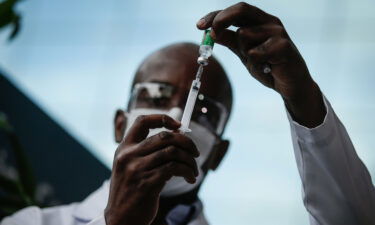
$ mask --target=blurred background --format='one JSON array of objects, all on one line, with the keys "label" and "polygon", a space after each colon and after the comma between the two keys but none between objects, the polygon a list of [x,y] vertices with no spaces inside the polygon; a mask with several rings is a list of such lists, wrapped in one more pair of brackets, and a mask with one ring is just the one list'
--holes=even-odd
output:
[{"label": "blurred background", "polygon": [[[143,58],[153,51],[165,45],[180,41],[190,41],[198,43],[202,37],[202,32],[196,29],[195,22],[208,12],[227,7],[237,2],[228,0],[204,1],[138,1],[59,0],[25,0],[16,5],[15,11],[21,15],[21,25],[18,35],[11,41],[7,40],[13,29],[10,25],[0,32],[0,67],[2,76],[1,85],[12,86],[21,93],[1,97],[13,111],[8,112],[9,123],[19,124],[17,132],[22,133],[24,143],[34,143],[34,147],[23,146],[25,153],[32,158],[31,166],[40,185],[38,174],[43,177],[45,195],[53,195],[47,205],[82,200],[87,193],[96,189],[109,174],[116,145],[113,139],[113,117],[116,109],[125,107],[133,74]],[[238,58],[224,47],[216,45],[213,51],[230,76],[234,89],[234,110],[224,136],[231,140],[230,150],[219,169],[208,177],[200,195],[203,200],[207,217],[211,224],[221,225],[232,224],[287,225],[308,224],[308,217],[301,200],[301,185],[294,158],[286,113],[280,97],[251,78]],[[373,67],[375,60],[375,2],[371,0],[287,0],[283,1],[255,0],[248,2],[280,18],[306,61],[312,75],[328,98],[350,134],[359,155],[373,174],[375,173],[375,119],[375,94],[373,86],[375,82]],[[91,185],[74,196],[74,188],[82,177]],[[58,175],[65,178],[56,181],[56,174],[43,175],[48,167],[56,169],[56,165],[61,165]],[[55,140],[66,140],[71,144],[54,148]],[[49,142],[48,149],[41,148],[36,142]],[[39,115],[38,120],[29,116],[29,111]],[[49,160],[58,154],[55,165]],[[69,187],[62,190],[54,190],[55,186],[65,187]],[[52,130],[49,136],[45,134],[48,127]],[[26,131],[38,137],[30,138]],[[52,180],[52,187],[45,186]],[[35,153],[27,153],[33,147]],[[71,162],[63,157],[71,157]],[[3,95],[11,93],[2,91]]]}]

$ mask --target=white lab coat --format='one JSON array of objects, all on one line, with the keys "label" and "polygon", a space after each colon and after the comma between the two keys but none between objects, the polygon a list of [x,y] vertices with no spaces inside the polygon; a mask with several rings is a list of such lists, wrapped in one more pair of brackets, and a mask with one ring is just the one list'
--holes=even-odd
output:
[{"label": "white lab coat", "polygon": [[291,131],[295,155],[298,168],[302,183],[304,205],[309,213],[310,225],[375,225],[375,190],[369,173],[365,166],[357,155],[349,136],[343,125],[335,114],[330,104],[324,96],[327,113],[323,123],[318,127],[311,129],[302,126],[292,120],[289,114],[288,115],[291,127]]},{"label": "white lab coat", "polygon": [[[11,216],[4,219],[1,223],[1,225],[85,225],[105,225],[105,219],[104,221],[103,213],[107,203],[109,192],[109,181],[105,181],[101,187],[90,195],[81,203],[74,203],[67,205],[41,209],[37,207],[28,207],[23,209]],[[208,223],[204,216],[203,211],[196,218],[187,225],[208,225]]]},{"label": "white lab coat", "polygon": [[[311,129],[302,126],[292,120],[289,114],[288,115],[291,127],[291,131],[295,155],[299,172],[302,180],[304,204],[310,216],[310,225],[375,225],[375,193],[370,176],[366,168],[358,157],[346,131],[326,99],[327,114],[323,123],[318,127]],[[84,224],[95,225],[106,225],[102,214],[108,199],[109,183],[105,182],[102,187],[93,193],[81,203],[74,203],[69,205],[42,209],[35,207],[28,207],[3,220],[1,225],[80,225]],[[189,225],[208,225],[202,211],[196,220],[190,222]]]}]

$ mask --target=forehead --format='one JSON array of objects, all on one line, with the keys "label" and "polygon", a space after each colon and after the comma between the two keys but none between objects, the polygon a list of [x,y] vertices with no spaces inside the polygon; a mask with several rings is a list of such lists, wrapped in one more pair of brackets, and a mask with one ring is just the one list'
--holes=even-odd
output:
[{"label": "forehead", "polygon": [[155,60],[146,62],[140,69],[139,72],[140,77],[139,82],[151,82],[155,81],[159,82],[168,83],[177,88],[188,89],[190,85],[189,84],[192,79],[194,79],[193,72],[195,65],[188,63],[181,63],[174,59],[170,59],[160,58]]},{"label": "forehead", "polygon": [[[198,65],[194,56],[183,57],[168,57],[159,55],[155,57],[150,57],[146,62],[142,64],[138,71],[135,83],[144,82],[157,82],[166,83],[174,87],[176,91],[182,95],[186,95],[187,96],[190,89],[191,83],[195,76],[198,69]],[[214,79],[215,75],[215,71],[207,66],[204,71],[202,77],[202,85],[200,91],[201,93],[214,99],[220,101],[218,97],[218,92],[221,88],[218,88],[217,79]]]}]

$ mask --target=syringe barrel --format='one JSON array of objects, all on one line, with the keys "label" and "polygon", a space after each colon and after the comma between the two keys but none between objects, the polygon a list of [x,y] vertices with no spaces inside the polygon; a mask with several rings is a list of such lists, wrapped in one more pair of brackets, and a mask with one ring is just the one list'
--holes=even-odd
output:
[{"label": "syringe barrel", "polygon": [[191,118],[195,104],[199,91],[199,90],[201,83],[200,81],[196,79],[197,80],[193,80],[192,84],[185,107],[181,121],[181,126],[180,130],[184,131],[182,132],[186,132],[190,131],[189,128],[189,126]]}]

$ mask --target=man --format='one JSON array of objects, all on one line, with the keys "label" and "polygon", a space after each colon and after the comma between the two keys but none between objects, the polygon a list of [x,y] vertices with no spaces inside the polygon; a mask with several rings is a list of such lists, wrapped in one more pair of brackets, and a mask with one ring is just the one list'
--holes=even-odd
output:
[{"label": "man", "polygon": [[[133,96],[128,107],[128,114],[118,110],[115,119],[115,139],[120,143],[115,155],[110,187],[106,184],[81,203],[49,209],[28,208],[4,220],[2,224],[104,224],[111,225],[124,224],[128,225],[167,224],[207,224],[202,214],[202,206],[197,198],[197,193],[204,177],[210,169],[216,169],[228,148],[229,142],[221,138],[231,107],[231,98],[224,98],[232,91],[224,72],[216,60],[212,60],[203,77],[200,99],[203,103],[197,103],[196,111],[193,117],[192,130],[189,137],[177,132],[180,124],[177,120],[181,113],[191,81],[197,68],[195,63],[197,47],[187,44],[178,44],[163,49],[151,55],[139,68],[133,86]],[[216,42],[228,47],[240,58],[252,76],[266,86],[271,88],[280,94],[285,103],[291,124],[293,142],[299,171],[302,179],[305,205],[310,215],[311,225],[362,224],[375,224],[374,207],[375,194],[368,172],[358,157],[343,126],[311,77],[304,61],[288,35],[279,19],[245,3],[240,3],[223,10],[212,12],[201,19],[197,25],[200,30],[212,27],[212,35]],[[269,64],[272,70],[271,74],[265,74],[263,69],[265,64]],[[226,29],[231,25],[239,27],[236,32]],[[171,131],[154,130],[163,127]],[[204,86],[209,82],[211,86]]]},{"label": "man", "polygon": [[[115,154],[110,185],[106,181],[102,187],[82,202],[68,205],[42,209],[35,207],[29,207],[4,220],[2,224],[34,224],[38,225],[51,224],[149,224],[152,220],[152,224],[207,224],[202,211],[202,204],[196,196],[207,171],[216,169],[224,156],[229,145],[229,141],[220,138],[230,114],[232,103],[232,89],[226,74],[222,67],[215,58],[211,58],[202,75],[202,84],[199,97],[192,118],[191,128],[192,132],[186,136],[177,132],[154,130],[149,135],[149,129],[164,127],[168,129],[177,131],[181,123],[171,118],[180,119],[192,81],[198,68],[197,57],[199,46],[189,43],[180,43],[165,47],[148,56],[140,66],[135,76],[132,88],[132,96],[129,102],[127,112],[119,109],[116,113],[114,122],[115,134],[115,140],[120,144]],[[179,179],[175,176],[184,177]]]}]

